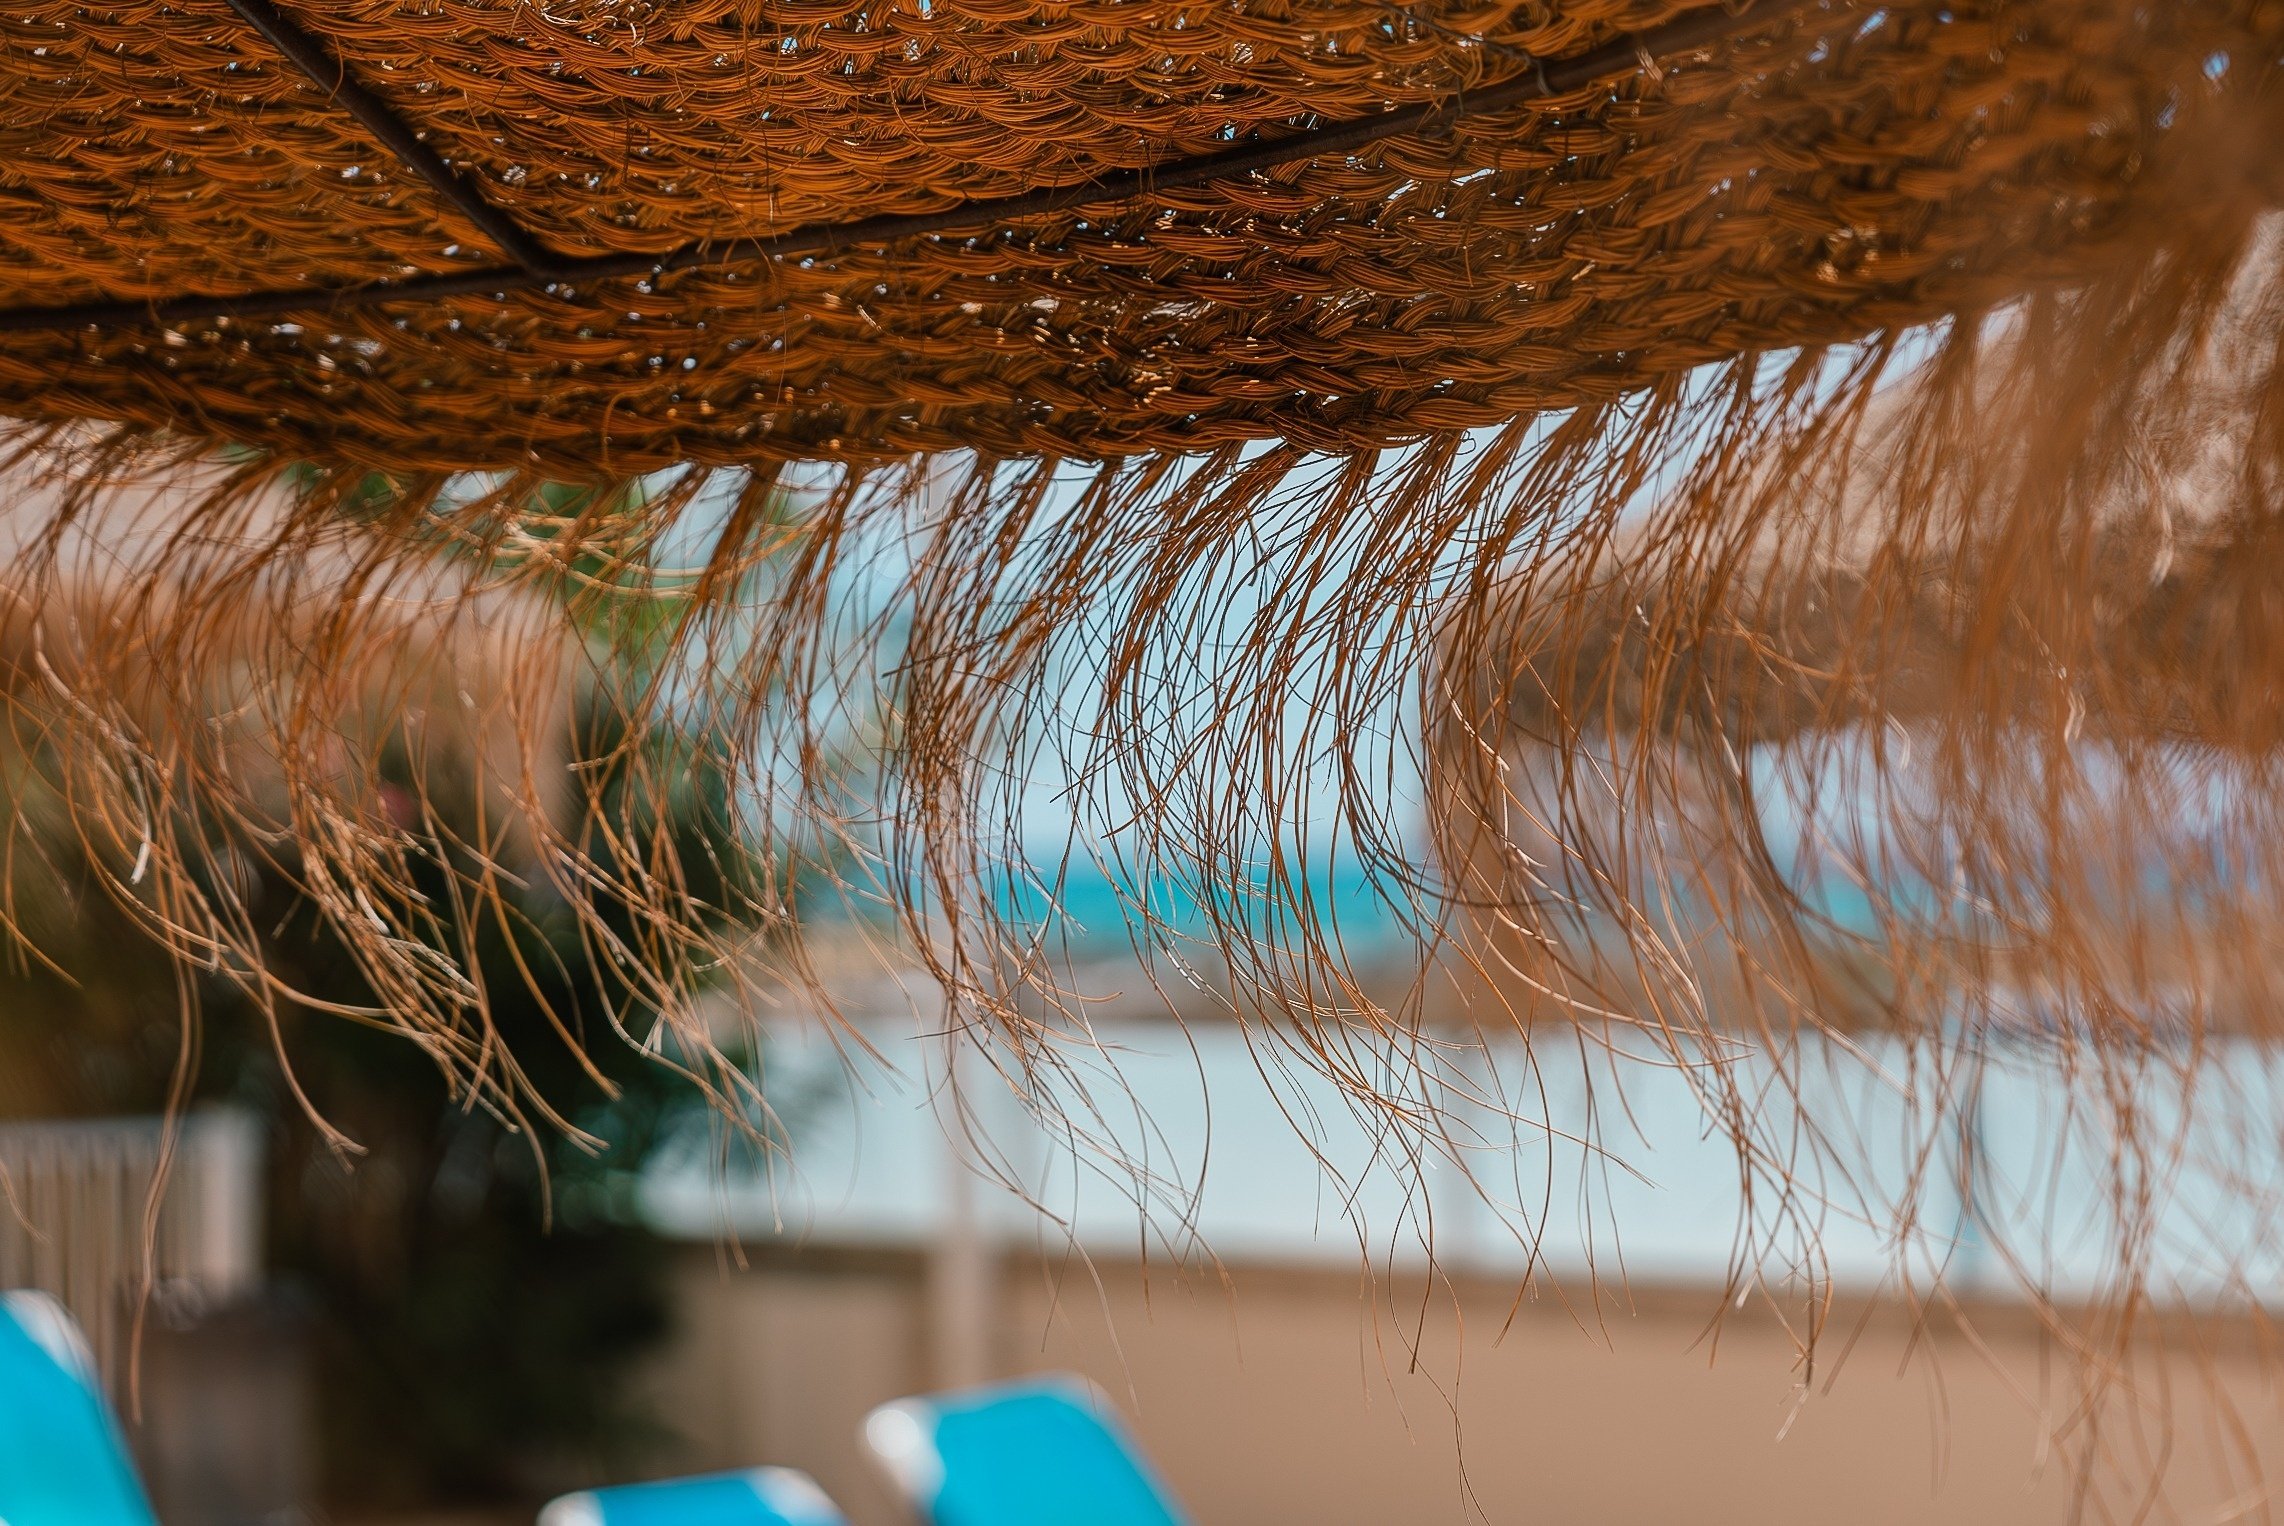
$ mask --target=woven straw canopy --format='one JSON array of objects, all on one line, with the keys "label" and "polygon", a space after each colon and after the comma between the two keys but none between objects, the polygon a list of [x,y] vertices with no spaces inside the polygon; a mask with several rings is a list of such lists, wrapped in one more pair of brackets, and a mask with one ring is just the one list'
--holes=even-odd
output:
[{"label": "woven straw canopy", "polygon": [[2284,27],[2272,5],[2198,3],[2140,12],[2064,1],[1871,7],[1758,0],[1736,12],[1659,0],[1039,4],[944,0],[879,3],[407,0],[328,4],[193,0],[89,6],[25,0],[0,19],[0,408],[34,419],[97,418],[402,471],[530,466],[577,475],[804,456],[862,461],[927,449],[1113,456],[1277,437],[1314,447],[1368,446],[1616,396],[1735,353],[1841,340],[2002,299],[2069,258],[2116,213],[2171,118],[2160,76]]},{"label": "woven straw canopy", "polygon": [[[1108,860],[1141,949],[1368,1114],[1390,1161],[1468,1163],[1486,1109],[1549,1128],[1536,1073],[1487,1096],[1506,1060],[1475,1039],[1559,1022],[1684,1075],[1750,1190],[1737,1276],[1820,1326],[1818,1183],[1850,1179],[1853,1121],[1816,1077],[1879,1027],[1917,1132],[1895,1223],[1923,1226],[1989,1059],[2022,1034],[2069,1084],[2111,1192],[2120,1321],[2145,1304],[2152,1118],[2195,1117],[2209,1034],[2283,1000],[2284,768],[2284,258],[2284,0],[1426,0],[538,0],[19,0],[0,14],[0,403],[65,523],[149,461],[210,465],[98,642],[73,633],[74,578],[38,534],[6,583],[35,651],[15,689],[107,882],[200,967],[270,992],[263,928],[216,865],[269,852],[319,898],[403,1029],[428,1036],[470,1092],[548,1115],[490,1028],[484,983],[425,910],[440,875],[469,903],[544,884],[630,999],[612,1021],[630,1042],[704,1059],[703,991],[763,960],[800,978],[810,909],[840,889],[925,963],[1004,1081],[1085,1145],[1096,1103],[1057,1058],[1092,1041],[1084,1003],[1057,973],[1037,761],[1080,851]],[[521,745],[474,748],[500,806],[458,839],[393,810],[388,747],[317,701],[272,706],[263,771],[211,746],[213,694],[322,695],[402,622],[357,590],[404,585],[407,548],[450,548],[470,591],[527,574],[569,636],[516,649],[593,657],[633,782],[563,789],[554,713],[507,713]],[[247,672],[200,678],[244,588],[348,561]],[[676,846],[663,808],[701,754],[734,826],[781,833],[736,870]],[[1365,872],[1423,977],[1375,985],[1328,886],[1328,855]]]}]

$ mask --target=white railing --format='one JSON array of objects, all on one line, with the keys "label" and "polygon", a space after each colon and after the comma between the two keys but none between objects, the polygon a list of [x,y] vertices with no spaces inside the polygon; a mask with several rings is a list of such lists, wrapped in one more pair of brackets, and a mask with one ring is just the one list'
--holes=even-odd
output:
[{"label": "white railing", "polygon": [[202,1109],[175,1120],[133,1118],[0,1124],[0,1288],[37,1288],[61,1299],[84,1327],[106,1379],[116,1391],[127,1361],[131,1322],[140,1301],[150,1296],[185,1296],[220,1305],[252,1291],[260,1274],[262,1141],[258,1122],[240,1111]]},{"label": "white railing", "polygon": [[[2158,1301],[2284,1304],[2284,1047],[2229,1036],[2206,1039],[2197,1063],[2157,1050],[2139,1072],[2079,1074],[2028,1040],[1973,1064],[1902,1037],[1802,1038],[1782,1060],[1738,1054],[1728,1071],[1741,1096],[1756,1100],[1771,1149],[1798,1139],[1791,1201],[1743,1178],[1736,1145],[1707,1111],[1701,1077],[1664,1059],[1505,1038],[1432,1055],[1436,1077],[1409,1082],[1445,1125],[1442,1141],[1396,1134],[1260,1029],[1092,1016],[1093,1048],[1070,1042],[1043,1081],[1072,1129],[1043,1127],[983,1065],[955,1121],[944,1098],[941,1019],[925,1009],[868,1013],[851,1004],[836,1013],[862,1040],[822,1023],[773,1028],[767,1055],[775,1094],[815,1099],[783,1120],[790,1151],[725,1173],[712,1135],[651,1163],[642,1202],[652,1226],[677,1237],[927,1249],[979,1234],[995,1244],[1113,1257],[1130,1254],[1341,1266],[1425,1263],[1476,1274],[1724,1288],[1746,1251],[1753,1274],[1783,1280],[1801,1265],[1863,1294],[1931,1286],[2004,1299],[2034,1291],[2069,1302],[2114,1296],[2129,1270]],[[2103,1083],[2135,1087],[2136,1175],[2119,1176],[2115,1102],[2087,1092]],[[945,1186],[955,1153],[1018,1191],[982,1183],[964,1197]],[[2125,1245],[2120,1193],[2138,1187],[2149,1198]],[[1974,1081],[1971,1108],[1941,1090]]]}]

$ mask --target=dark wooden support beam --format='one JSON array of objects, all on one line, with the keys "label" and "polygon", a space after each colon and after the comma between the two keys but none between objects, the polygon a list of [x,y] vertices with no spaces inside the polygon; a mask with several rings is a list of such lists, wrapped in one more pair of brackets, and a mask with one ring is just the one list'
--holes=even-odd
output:
[{"label": "dark wooden support beam", "polygon": [[374,136],[379,143],[450,202],[485,234],[523,275],[541,281],[556,279],[564,264],[506,213],[486,199],[472,179],[452,166],[382,99],[359,83],[334,51],[266,0],[226,0],[235,11]]}]

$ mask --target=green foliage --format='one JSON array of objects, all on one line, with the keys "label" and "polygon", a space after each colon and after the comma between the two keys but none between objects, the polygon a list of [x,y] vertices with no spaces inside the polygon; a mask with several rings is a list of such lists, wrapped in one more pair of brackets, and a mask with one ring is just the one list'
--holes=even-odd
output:
[{"label": "green foliage", "polygon": [[[576,916],[548,888],[515,891],[502,915],[478,911],[473,940],[492,1027],[531,1091],[600,1143],[589,1147],[544,1124],[522,1129],[449,1090],[439,1069],[401,1036],[317,1016],[301,1021],[292,1046],[293,1074],[321,1115],[371,1152],[346,1162],[308,1126],[289,1126],[280,1159],[295,1213],[278,1227],[279,1263],[303,1276],[323,1305],[330,1476],[336,1495],[363,1503],[504,1497],[625,1471],[661,1438],[627,1390],[631,1368],[666,1333],[665,1248],[627,1219],[626,1202],[636,1168],[676,1128],[696,1125],[705,1101],[682,1075],[628,1041],[649,1031],[641,995],[589,957]],[[741,899],[731,884],[746,848],[730,837],[729,788],[690,739],[651,743],[649,755],[631,754],[618,726],[599,719],[583,729],[602,784],[583,846],[607,867],[614,843],[640,851],[662,833],[697,876],[692,898],[723,918]],[[298,986],[352,996],[358,971],[303,908],[278,942]],[[631,778],[669,769],[676,785],[659,799]],[[429,863],[429,903],[444,906],[443,863]],[[268,1110],[289,1121],[288,1099],[272,1096]],[[620,915],[612,932],[631,943],[635,932]]]}]

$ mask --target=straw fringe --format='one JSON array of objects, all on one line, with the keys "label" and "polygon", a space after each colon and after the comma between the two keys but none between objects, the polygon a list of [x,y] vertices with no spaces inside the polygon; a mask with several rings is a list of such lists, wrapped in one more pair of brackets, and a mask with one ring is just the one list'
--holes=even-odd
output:
[{"label": "straw fringe", "polygon": [[[728,1088],[698,998],[710,980],[750,981],[754,928],[800,986],[803,912],[836,895],[891,921],[1008,1082],[1085,1144],[1098,1136],[1071,1054],[1088,1036],[1022,834],[1026,781],[1050,761],[1068,778],[1075,838],[1135,890],[1130,927],[1180,1009],[1244,1022],[1268,1062],[1331,1076],[1406,1167],[1468,1159],[1459,1114],[1507,1106],[1467,1068],[1516,1034],[1547,1064],[1564,1041],[1652,1054],[1686,1074],[1749,1187],[1736,1282],[1823,1336],[1822,1181],[1847,1170],[1849,1120],[1811,1117],[1812,1036],[1909,1035],[1916,1171],[1891,1207],[1900,1233],[1924,1211],[1943,1136],[2006,1045],[2033,1044],[2072,1085],[2078,1127],[2109,1162],[2116,1272],[2088,1316],[2041,1305],[2089,1374],[2088,1405],[2132,1366],[2167,1146],[2148,1088],[2195,1098],[2219,1034],[2273,1031],[2284,699],[2284,285],[2274,223],[2279,8],[2187,6],[2156,39],[2123,7],[2023,6],[2002,67],[1910,6],[1846,43],[1804,24],[1738,50],[1700,94],[1673,72],[1674,142],[1645,90],[1612,92],[1656,164],[1628,204],[1655,233],[1596,254],[1611,223],[1548,217],[1549,199],[1619,134],[1547,112],[1434,152],[1284,173],[1214,203],[962,247],[909,289],[886,254],[767,274],[774,306],[709,329],[708,347],[784,335],[765,362],[707,353],[697,381],[577,384],[490,339],[576,330],[534,304],[485,333],[342,327],[383,350],[324,407],[278,405],[262,368],[304,375],[314,338],[207,334],[177,368],[117,340],[6,344],[0,388],[25,417],[125,417],[111,438],[31,425],[17,464],[61,484],[10,581],[8,697],[24,767],[16,837],[67,830],[178,957],[284,1005],[226,869],[231,853],[279,855],[366,965],[381,1010],[489,1106],[548,1116],[483,1025],[483,990],[413,894],[406,855],[446,853],[475,905],[511,875],[555,884],[631,996],[622,1029]],[[594,823],[591,781],[562,768],[567,673],[625,721],[633,769],[645,730],[701,715],[769,840],[733,872],[677,861],[653,814]],[[1846,118],[1818,72],[1857,44],[1876,57],[1876,188],[1755,180],[1752,153],[1792,175],[1784,124]],[[102,506],[141,474],[185,469],[206,439],[241,436],[318,462],[246,459],[168,510],[149,556],[74,582],[65,551],[119,543]],[[408,754],[403,738],[453,707],[393,598],[408,588],[467,614],[505,597],[530,635],[488,632],[480,712]],[[1324,896],[1326,843],[1357,859],[1431,958],[1404,990],[1377,980]],[[1864,194],[1863,234],[1818,213],[1820,271],[1753,253],[1807,185],[1826,212]],[[727,287],[620,295],[663,323],[751,306]],[[1479,255],[1509,291],[1497,318],[1412,304],[1463,284]],[[1287,274],[1326,263],[1298,297],[1226,240],[1238,204]],[[466,358],[430,395],[382,372],[413,352]],[[1419,239],[1402,274],[1348,243],[1402,221]],[[1550,285],[1520,297],[1515,247],[1545,233]],[[1948,165],[1918,200],[1917,132]],[[1242,302],[1210,296],[1228,271],[1261,278]],[[2065,21],[2084,24],[2079,53],[2037,42]],[[713,400],[718,431],[673,416]],[[693,886],[737,897],[733,926]],[[754,401],[754,365],[786,389]]]}]

